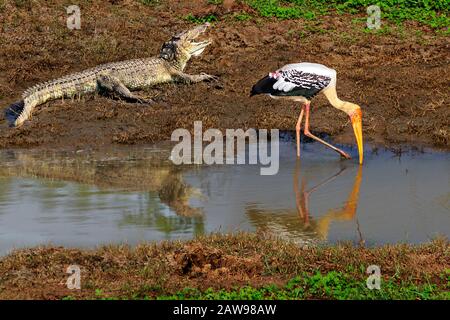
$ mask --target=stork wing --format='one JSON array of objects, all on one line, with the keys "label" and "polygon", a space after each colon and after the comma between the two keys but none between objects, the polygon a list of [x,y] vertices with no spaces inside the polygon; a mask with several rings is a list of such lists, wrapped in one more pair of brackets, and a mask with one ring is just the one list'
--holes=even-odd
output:
[{"label": "stork wing", "polygon": [[287,95],[301,95],[310,98],[314,96],[319,92],[330,84],[331,80],[328,76],[305,72],[300,70],[292,69],[288,70],[279,70],[278,72],[279,76],[276,83],[273,86],[274,89],[284,92]]}]

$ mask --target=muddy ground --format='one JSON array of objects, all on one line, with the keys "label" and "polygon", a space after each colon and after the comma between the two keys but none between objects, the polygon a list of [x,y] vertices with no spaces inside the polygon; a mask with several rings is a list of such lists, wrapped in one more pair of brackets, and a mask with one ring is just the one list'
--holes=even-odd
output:
[{"label": "muddy ground", "polygon": [[[193,129],[193,121],[202,120],[204,128],[263,128],[294,129],[300,106],[263,97],[249,98],[250,88],[259,78],[285,64],[302,61],[322,63],[338,70],[338,92],[341,98],[360,104],[364,111],[364,133],[366,140],[390,146],[400,143],[448,148],[450,144],[450,43],[449,38],[412,22],[376,34],[363,32],[364,21],[353,19],[363,16],[341,15],[324,16],[318,21],[260,19],[248,6],[227,0],[223,6],[208,5],[206,1],[161,1],[155,6],[144,5],[135,0],[80,1],[82,29],[70,31],[66,26],[66,1],[13,1],[5,0],[0,10],[0,107],[19,100],[22,91],[34,84],[107,62],[155,55],[163,42],[173,34],[192,25],[185,18],[188,14],[201,15],[214,13],[219,19],[208,32],[214,42],[201,57],[194,60],[187,68],[188,73],[206,72],[221,77],[218,82],[189,85],[163,85],[137,94],[155,98],[158,104],[152,107],[130,104],[101,97],[87,97],[79,101],[54,101],[38,107],[30,121],[20,128],[8,129],[4,116],[0,114],[0,147],[86,148],[117,144],[146,143],[169,139],[175,128]],[[346,115],[332,108],[322,96],[313,101],[312,131],[330,134],[336,142],[353,142],[353,134]],[[233,14],[244,11],[255,16],[247,21],[238,21]]]}]

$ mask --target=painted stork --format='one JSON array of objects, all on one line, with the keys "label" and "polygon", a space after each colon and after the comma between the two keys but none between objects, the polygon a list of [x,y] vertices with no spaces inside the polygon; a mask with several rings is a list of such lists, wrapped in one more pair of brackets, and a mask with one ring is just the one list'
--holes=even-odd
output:
[{"label": "painted stork", "polygon": [[309,127],[310,103],[312,98],[322,91],[333,107],[343,111],[350,117],[358,147],[359,157],[359,163],[362,164],[363,160],[362,116],[361,108],[356,104],[340,100],[337,95],[336,89],[337,75],[335,70],[320,64],[310,63],[297,63],[295,64],[289,64],[276,71],[269,74],[254,85],[251,91],[251,96],[259,94],[267,94],[271,97],[277,99],[282,98],[302,103],[302,108],[296,126],[297,156],[300,157],[300,133],[303,116],[305,114],[305,123],[304,134],[309,137],[316,140],[337,152],[347,159],[351,158],[346,152],[326,142],[312,134]]}]

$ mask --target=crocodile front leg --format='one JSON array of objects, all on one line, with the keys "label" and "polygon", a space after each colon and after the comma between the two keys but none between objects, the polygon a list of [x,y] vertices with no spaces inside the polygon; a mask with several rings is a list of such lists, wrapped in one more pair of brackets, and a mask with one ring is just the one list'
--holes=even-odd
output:
[{"label": "crocodile front leg", "polygon": [[198,75],[193,75],[187,74],[181,71],[173,69],[171,72],[172,76],[177,80],[186,82],[187,83],[196,83],[204,81],[213,80],[217,80],[218,78],[217,76],[211,75],[204,73],[202,73]]},{"label": "crocodile front leg", "polygon": [[100,90],[101,91],[107,92],[117,96],[123,99],[128,102],[136,103],[151,104],[155,102],[150,99],[144,99],[139,97],[135,95],[117,78],[111,75],[99,75],[97,79],[97,83]]}]

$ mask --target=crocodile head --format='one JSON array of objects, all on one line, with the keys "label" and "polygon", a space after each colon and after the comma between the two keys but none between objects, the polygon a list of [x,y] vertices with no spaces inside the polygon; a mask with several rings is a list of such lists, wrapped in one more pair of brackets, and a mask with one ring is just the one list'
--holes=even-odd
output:
[{"label": "crocodile head", "polygon": [[209,39],[205,40],[197,40],[206,30],[211,24],[207,23],[180,33],[172,37],[169,41],[165,42],[161,49],[160,53],[160,57],[165,60],[169,62],[175,63],[182,69],[183,69],[192,56],[199,56],[211,42]]}]

